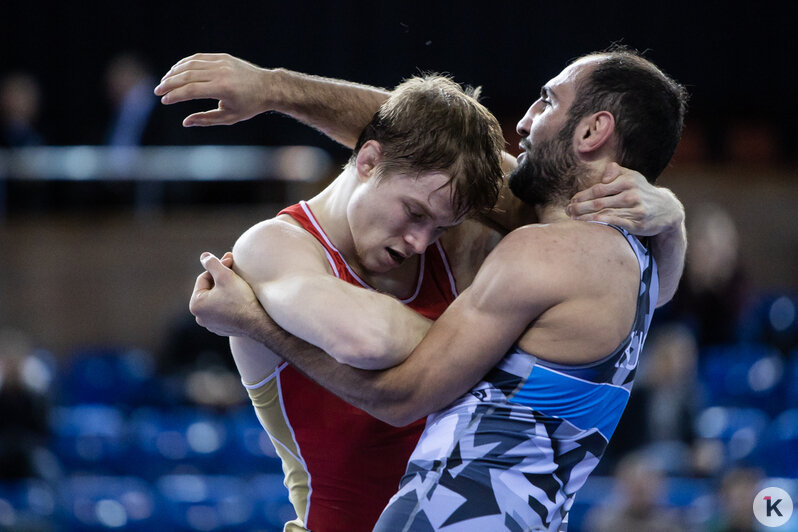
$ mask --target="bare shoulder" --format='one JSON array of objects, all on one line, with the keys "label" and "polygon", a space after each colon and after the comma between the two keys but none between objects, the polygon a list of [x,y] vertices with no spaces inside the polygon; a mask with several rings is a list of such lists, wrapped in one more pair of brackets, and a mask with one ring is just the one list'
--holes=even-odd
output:
[{"label": "bare shoulder", "polygon": [[491,255],[490,264],[506,269],[522,278],[531,278],[523,272],[540,272],[533,279],[545,279],[546,285],[560,281],[575,288],[584,283],[594,284],[598,279],[608,275],[622,274],[633,268],[637,270],[637,262],[629,244],[617,230],[605,225],[570,220],[549,224],[535,224],[521,227],[508,234],[499,244]]},{"label": "bare shoulder", "polygon": [[293,271],[304,269],[327,271],[328,266],[324,249],[316,239],[288,216],[280,216],[257,223],[251,227],[238,238],[233,249],[234,263],[237,271],[260,278],[281,272],[289,268]]},{"label": "bare shoulder", "polygon": [[549,224],[533,224],[521,227],[508,234],[497,248],[509,248],[514,252],[522,251],[534,254],[539,254],[543,251],[564,255],[571,255],[575,257],[593,257],[597,255],[606,255],[611,253],[627,251],[627,256],[631,248],[626,240],[619,231],[607,225],[587,222],[568,220]]}]

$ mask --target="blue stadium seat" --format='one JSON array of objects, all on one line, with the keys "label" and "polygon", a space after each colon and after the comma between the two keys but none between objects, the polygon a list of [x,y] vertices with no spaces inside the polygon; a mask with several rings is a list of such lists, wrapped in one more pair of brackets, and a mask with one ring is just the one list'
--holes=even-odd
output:
[{"label": "blue stadium seat", "polygon": [[158,479],[155,485],[158,496],[164,509],[164,530],[179,530],[192,531],[196,530],[206,532],[219,531],[248,530],[253,523],[255,504],[246,482],[234,476],[177,474],[164,476]]},{"label": "blue stadium seat", "polygon": [[785,364],[780,352],[771,346],[759,343],[746,343],[748,344],[720,345],[708,347],[702,350],[699,360],[699,380],[705,385],[707,405],[715,406],[755,407],[766,411],[772,416],[782,408],[781,404],[785,382]]},{"label": "blue stadium seat", "polygon": [[50,485],[39,479],[20,479],[22,480],[0,482],[0,530],[48,530],[54,518],[57,506],[56,493]]},{"label": "blue stadium seat", "polygon": [[58,403],[70,405],[85,403],[94,403],[111,404],[130,407],[161,404],[164,394],[159,390],[160,382],[155,376],[154,360],[150,353],[137,349],[115,348],[88,348],[73,353],[60,379]]},{"label": "blue stadium seat", "polygon": [[792,350],[788,358],[786,376],[784,390],[784,407],[788,409],[791,408],[798,408],[798,347],[797,349]]},{"label": "blue stadium seat", "polygon": [[99,473],[107,472],[118,474],[124,472],[128,456],[129,445],[124,412],[116,406],[101,404],[80,404],[82,405],[57,407],[52,412],[50,418],[52,449],[66,470]]},{"label": "blue stadium seat", "polygon": [[767,413],[755,408],[713,406],[705,409],[698,414],[695,423],[695,431],[699,438],[719,441],[723,444],[724,452],[723,461],[728,464],[735,463],[744,463],[750,460],[752,453],[759,443],[768,426],[770,419]]},{"label": "blue stadium seat", "polygon": [[193,473],[226,473],[225,448],[229,443],[229,435],[226,427],[219,416],[198,408],[182,407],[174,409],[162,410],[144,407],[131,412],[129,423],[131,452],[134,457],[131,463],[136,469],[136,474],[152,479],[172,472]]},{"label": "blue stadium seat", "polygon": [[262,526],[267,526],[269,530],[282,531],[284,523],[297,518],[296,513],[288,498],[288,491],[284,484],[284,476],[280,473],[256,475],[249,480],[248,485],[256,503],[254,520]]},{"label": "blue stadium seat", "polygon": [[755,453],[758,465],[762,467],[769,476],[798,478],[798,408],[793,408],[785,411],[775,418],[768,427]]},{"label": "blue stadium seat", "polygon": [[59,521],[61,525],[58,530],[79,531],[96,531],[117,530],[144,531],[159,530],[159,511],[151,486],[139,477],[97,476],[73,476],[66,479],[59,485]]},{"label": "blue stadium seat", "polygon": [[787,292],[772,292],[763,294],[751,306],[743,317],[740,334],[741,338],[746,341],[766,343],[778,348],[785,354],[794,348],[798,347],[798,294]]},{"label": "blue stadium seat", "polygon": [[223,415],[229,441],[223,450],[228,474],[249,475],[268,473],[282,473],[282,467],[281,462],[267,433],[261,425],[252,407],[250,405]]}]

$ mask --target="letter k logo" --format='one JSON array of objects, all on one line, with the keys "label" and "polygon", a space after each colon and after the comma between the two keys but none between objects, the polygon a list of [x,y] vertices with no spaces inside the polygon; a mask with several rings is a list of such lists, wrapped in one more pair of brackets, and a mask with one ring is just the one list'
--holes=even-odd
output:
[{"label": "letter k logo", "polygon": [[782,488],[771,486],[759,491],[753,501],[753,512],[758,522],[768,527],[778,527],[788,522],[793,512],[793,502],[789,493]]},{"label": "letter k logo", "polygon": [[781,512],[778,508],[778,506],[782,501],[782,499],[777,499],[773,504],[771,496],[765,496],[764,499],[766,502],[766,516],[771,517],[774,511],[779,517],[783,516]]}]

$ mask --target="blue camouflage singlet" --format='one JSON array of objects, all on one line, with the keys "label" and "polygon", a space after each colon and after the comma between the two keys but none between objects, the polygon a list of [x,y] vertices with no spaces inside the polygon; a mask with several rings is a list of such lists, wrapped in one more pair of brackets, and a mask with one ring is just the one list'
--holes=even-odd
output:
[{"label": "blue camouflage singlet", "polygon": [[426,427],[411,457],[399,490],[393,497],[378,521],[374,532],[429,531],[461,532],[484,531],[564,531],[567,526],[567,515],[576,493],[600,460],[626,406],[642,348],[658,297],[659,286],[656,265],[649,251],[633,236],[618,227],[637,255],[641,275],[635,322],[629,334],[612,354],[594,363],[583,365],[560,365],[547,362],[514,346],[477,386],[445,409],[429,416]]}]

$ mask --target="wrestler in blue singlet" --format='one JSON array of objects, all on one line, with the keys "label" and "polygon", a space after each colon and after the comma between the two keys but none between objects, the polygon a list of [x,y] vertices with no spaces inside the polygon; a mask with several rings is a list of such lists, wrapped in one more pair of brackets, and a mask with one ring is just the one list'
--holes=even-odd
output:
[{"label": "wrestler in blue singlet", "polygon": [[628,401],[638,361],[658,297],[659,286],[656,265],[650,253],[637,238],[616,227],[625,237],[637,255],[641,274],[635,321],[630,333],[611,354],[593,363],[584,365],[560,365],[547,362],[514,346],[477,386],[445,409],[429,416],[426,427],[410,460],[399,491],[392,499],[377,524],[374,532],[429,531],[461,532],[484,531],[563,531],[567,526],[567,515],[576,493],[600,459]]}]

